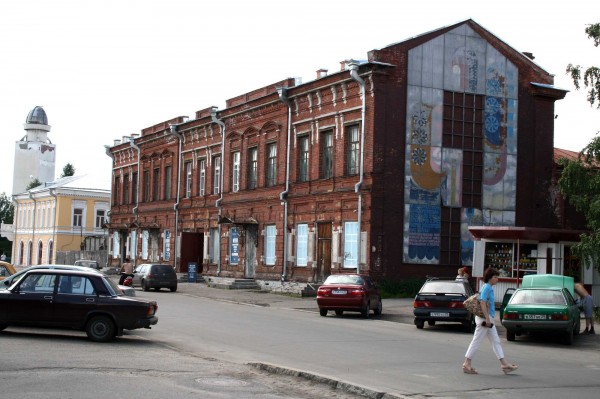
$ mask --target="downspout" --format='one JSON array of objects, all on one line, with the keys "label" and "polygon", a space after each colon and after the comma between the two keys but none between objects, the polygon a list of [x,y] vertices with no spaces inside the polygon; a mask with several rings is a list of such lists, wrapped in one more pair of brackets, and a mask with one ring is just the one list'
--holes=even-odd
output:
[{"label": "downspout", "polygon": [[[182,142],[183,138],[181,134],[177,133],[177,125],[170,125],[170,134],[178,138],[179,144],[178,148],[178,152],[177,187],[176,202],[173,207],[175,214],[175,221],[174,260],[174,268],[177,269],[177,265],[176,264],[177,260],[178,248],[178,228],[179,212],[180,192],[181,180]],[[139,180],[139,174],[138,176],[138,182]]]},{"label": "downspout", "polygon": [[349,63],[350,75],[359,85],[362,99],[361,116],[361,128],[360,149],[359,180],[355,185],[355,191],[358,195],[358,207],[357,211],[358,223],[358,231],[357,264],[357,273],[360,273],[361,251],[361,235],[362,213],[362,191],[364,168],[364,150],[366,105],[365,82],[358,74],[359,65],[356,61],[352,61]]},{"label": "downspout", "polygon": [[[35,237],[36,217],[37,203],[36,199],[32,196],[31,190],[29,190],[28,193],[29,197],[34,203],[33,215],[32,220],[32,251],[34,250],[35,246]],[[29,266],[33,265],[33,254],[30,254],[32,260],[32,264],[27,266]]]},{"label": "downspout", "polygon": [[141,155],[141,151],[139,146],[135,144],[135,141],[132,137],[129,142],[131,147],[135,149],[137,152],[137,165],[138,177],[136,180],[136,191],[135,206],[132,210],[136,221],[138,220],[139,198],[140,180],[140,169],[141,159],[140,161]]},{"label": "downspout", "polygon": [[284,208],[284,224],[283,235],[284,239],[283,254],[283,271],[281,277],[282,282],[286,280],[287,274],[287,259],[288,237],[288,201],[287,197],[289,193],[289,180],[290,158],[290,148],[291,126],[292,109],[291,104],[287,96],[287,87],[278,87],[277,90],[280,99],[288,108],[287,138],[286,147],[286,168],[285,189],[286,190],[280,193],[280,201]]},{"label": "downspout", "polygon": [[16,199],[16,195],[12,195],[12,202],[14,203],[13,222],[14,242],[18,245],[13,245],[11,256],[11,262],[16,265],[15,259],[19,259],[19,257],[14,255],[16,251],[17,253],[19,246],[17,242],[16,242],[17,234],[19,226],[18,221],[19,223],[19,204]]},{"label": "downspout", "polygon": [[[226,127],[223,121],[217,118],[217,107],[212,107],[210,112],[212,121],[220,126],[222,138],[221,147],[221,166],[220,185],[219,189],[220,193],[220,198],[214,203],[218,210],[218,224],[219,246],[222,232],[221,215],[222,217],[222,208],[221,203],[223,199],[224,170],[225,142],[225,135]],[[216,275],[219,276],[221,272],[221,252],[219,247],[219,255],[217,271]]]},{"label": "downspout", "polygon": [[[53,188],[50,188],[49,192],[52,197],[54,198],[53,221],[53,232],[52,236],[53,244],[53,256],[55,256],[56,252],[56,229],[57,223],[56,219],[57,215],[56,214],[56,210],[58,205],[57,203],[58,199],[55,190],[57,189]],[[53,259],[48,260],[49,264],[53,263]]]}]

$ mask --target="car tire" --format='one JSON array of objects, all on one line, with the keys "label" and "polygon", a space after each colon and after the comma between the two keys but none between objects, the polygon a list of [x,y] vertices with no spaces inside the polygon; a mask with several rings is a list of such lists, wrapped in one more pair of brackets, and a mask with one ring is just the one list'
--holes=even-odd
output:
[{"label": "car tire", "polygon": [[172,292],[176,292],[177,290],[177,286],[172,286],[171,288],[170,286],[170,291]]},{"label": "car tire", "polygon": [[145,280],[143,280],[142,279],[141,284],[143,291],[149,291],[150,289],[150,288]]},{"label": "car tire", "polygon": [[320,315],[324,317],[327,316],[328,310],[326,309],[320,308],[319,311]]},{"label": "car tire", "polygon": [[424,320],[415,320],[415,324],[418,329],[423,329],[424,327]]},{"label": "car tire", "polygon": [[374,310],[374,314],[378,316],[382,314],[382,301],[380,297],[378,303],[378,304],[376,308]]},{"label": "car tire", "polygon": [[86,329],[86,333],[90,340],[97,342],[105,342],[109,341],[115,337],[116,327],[114,323],[109,317],[105,316],[95,316],[90,319],[87,324]]},{"label": "car tire", "polygon": [[335,310],[336,317],[337,316],[342,316],[343,314],[343,310]]},{"label": "car tire", "polygon": [[567,345],[572,345],[573,343],[574,337],[574,333],[573,329],[572,329],[567,332],[566,332],[564,336],[563,343]]},{"label": "car tire", "polygon": [[515,331],[511,330],[506,330],[507,337],[507,341],[514,342],[515,340],[516,335]]},{"label": "car tire", "polygon": [[435,320],[428,320],[428,322],[427,322],[429,326],[435,326],[436,322]]},{"label": "car tire", "polygon": [[361,314],[363,318],[368,319],[370,314],[370,302],[371,301],[367,302],[366,306],[361,310]]}]

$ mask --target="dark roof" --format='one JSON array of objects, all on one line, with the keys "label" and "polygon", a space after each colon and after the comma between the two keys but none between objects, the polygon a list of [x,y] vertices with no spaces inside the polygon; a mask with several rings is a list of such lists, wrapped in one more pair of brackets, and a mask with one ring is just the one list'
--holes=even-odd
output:
[{"label": "dark roof", "polygon": [[37,124],[48,125],[48,119],[46,114],[44,110],[41,106],[35,106],[29,113],[26,119],[26,123],[29,124]]},{"label": "dark roof", "polygon": [[470,226],[469,229],[470,232],[476,240],[485,239],[512,240],[532,240],[542,242],[580,241],[580,235],[585,232],[581,230],[555,229],[551,228],[522,227],[509,226]]}]

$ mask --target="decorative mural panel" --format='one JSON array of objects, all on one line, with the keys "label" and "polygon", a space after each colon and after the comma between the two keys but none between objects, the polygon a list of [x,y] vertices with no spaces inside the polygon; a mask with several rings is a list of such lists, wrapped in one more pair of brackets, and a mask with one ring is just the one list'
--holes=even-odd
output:
[{"label": "decorative mural panel", "polygon": [[[483,131],[483,156],[482,209],[470,208],[462,209],[461,258],[463,264],[472,264],[472,242],[467,226],[477,224],[514,225],[516,203],[518,84],[518,68],[497,50],[466,25],[462,25],[453,30],[409,51],[406,132],[404,257],[404,262],[430,264],[438,263],[440,258],[440,215],[442,206],[462,208],[463,180],[463,150],[460,146],[462,130],[448,132],[452,147],[443,147],[442,137],[444,117],[453,121],[449,126],[476,126],[463,114],[444,114],[443,98],[444,92],[467,93],[485,96]],[[446,112],[459,109],[447,103]]]}]

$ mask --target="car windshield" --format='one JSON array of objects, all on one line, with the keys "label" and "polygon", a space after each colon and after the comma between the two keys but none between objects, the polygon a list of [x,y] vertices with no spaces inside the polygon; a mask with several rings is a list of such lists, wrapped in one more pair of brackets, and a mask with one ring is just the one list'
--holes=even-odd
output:
[{"label": "car windshield", "polygon": [[562,293],[557,290],[542,290],[538,289],[534,290],[522,289],[515,292],[510,300],[510,304],[540,304],[547,305],[551,304],[558,305],[566,305],[566,301]]},{"label": "car windshield", "polygon": [[454,294],[458,294],[465,295],[465,285],[459,282],[459,283],[452,281],[430,281],[426,282],[420,291],[420,293],[435,293]]},{"label": "car windshield", "polygon": [[169,273],[173,271],[172,267],[168,265],[154,265],[152,268],[152,272],[155,273]]},{"label": "car windshield", "polygon": [[363,278],[359,276],[343,275],[330,275],[324,283],[325,285],[340,284],[347,284],[360,285],[364,284]]}]

